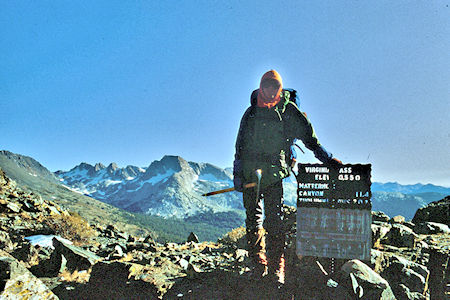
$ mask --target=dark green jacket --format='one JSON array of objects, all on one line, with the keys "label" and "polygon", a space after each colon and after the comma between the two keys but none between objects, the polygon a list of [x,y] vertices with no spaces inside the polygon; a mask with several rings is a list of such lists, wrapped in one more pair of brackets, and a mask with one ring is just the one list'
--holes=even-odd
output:
[{"label": "dark green jacket", "polygon": [[241,121],[236,144],[236,149],[234,169],[234,176],[240,176],[244,184],[258,181],[254,171],[258,169],[262,169],[262,174],[261,187],[268,186],[289,176],[290,148],[295,139],[300,139],[309,150],[313,151],[316,157],[324,163],[329,163],[333,156],[325,150],[320,144],[315,134],[313,127],[307,118],[300,110],[296,104],[295,91],[283,89],[281,93],[281,100],[276,106],[269,109],[256,106],[257,89],[252,93],[251,100],[251,105],[246,111]]}]

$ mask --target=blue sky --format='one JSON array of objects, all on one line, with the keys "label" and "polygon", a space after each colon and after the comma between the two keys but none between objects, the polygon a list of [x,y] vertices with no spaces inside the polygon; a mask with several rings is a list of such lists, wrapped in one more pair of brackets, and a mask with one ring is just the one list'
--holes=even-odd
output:
[{"label": "blue sky", "polygon": [[[297,88],[301,99],[301,109],[307,113],[322,144],[345,163],[372,163],[372,181],[397,181],[401,183],[431,183],[450,186],[450,1],[210,1],[0,1],[0,142],[0,148],[33,157],[52,171],[69,169],[81,162],[145,166],[167,154],[181,156],[190,161],[209,162],[224,168],[232,165],[235,140],[241,116],[249,105],[250,92],[258,87],[261,74],[272,68],[279,71],[286,87]],[[302,156],[304,161],[315,162],[312,154]]]}]

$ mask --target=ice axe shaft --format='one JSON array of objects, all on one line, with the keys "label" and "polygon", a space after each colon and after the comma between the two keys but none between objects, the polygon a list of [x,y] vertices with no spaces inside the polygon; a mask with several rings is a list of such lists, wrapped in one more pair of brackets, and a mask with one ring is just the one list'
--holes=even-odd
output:
[{"label": "ice axe shaft", "polygon": [[[202,196],[209,196],[224,193],[230,192],[235,190],[235,188],[233,187],[231,188],[229,188],[221,190],[211,192],[203,194]],[[245,188],[249,188],[254,187],[258,184],[254,182],[253,183],[249,183],[244,185],[243,187]]]},{"label": "ice axe shaft", "polygon": [[256,198],[256,202],[258,202],[260,195],[259,196],[260,192],[260,184],[262,176],[262,171],[261,169],[257,169],[255,172],[258,180],[257,183],[257,189]]}]

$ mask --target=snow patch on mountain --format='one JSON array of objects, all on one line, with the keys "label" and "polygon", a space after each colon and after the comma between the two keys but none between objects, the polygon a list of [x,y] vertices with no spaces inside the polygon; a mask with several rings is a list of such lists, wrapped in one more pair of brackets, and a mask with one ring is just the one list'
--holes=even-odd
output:
[{"label": "snow patch on mountain", "polygon": [[145,181],[142,182],[145,183],[149,183],[153,185],[161,181],[166,182],[169,177],[175,174],[175,171],[171,169],[167,169],[165,173],[162,174],[158,174]]},{"label": "snow patch on mountain", "polygon": [[107,187],[111,185],[121,184],[123,182],[119,180],[108,180],[110,179],[103,181],[104,185]]},{"label": "snow patch on mountain", "polygon": [[223,179],[220,179],[215,176],[212,174],[200,174],[202,175],[198,176],[196,180],[200,181],[204,181],[219,182],[219,183],[223,181]]},{"label": "snow patch on mountain", "polygon": [[63,184],[62,186],[67,189],[77,193],[80,194],[85,195],[90,193],[85,189],[83,190],[79,188],[75,188],[67,186]]}]

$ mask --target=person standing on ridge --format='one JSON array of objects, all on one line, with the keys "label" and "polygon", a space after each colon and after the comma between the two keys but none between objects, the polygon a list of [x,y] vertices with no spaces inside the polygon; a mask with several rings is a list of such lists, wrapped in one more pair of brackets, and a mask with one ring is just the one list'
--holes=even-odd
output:
[{"label": "person standing on ridge", "polygon": [[[233,170],[235,190],[243,192],[243,200],[246,211],[246,226],[247,246],[249,257],[253,263],[253,274],[258,278],[266,277],[278,284],[284,284],[285,266],[284,256],[285,248],[285,233],[283,229],[283,194],[282,179],[289,177],[289,169],[295,162],[295,151],[292,147],[296,139],[300,139],[309,150],[313,151],[315,157],[325,164],[335,165],[342,163],[333,157],[319,142],[312,126],[305,114],[301,112],[296,103],[296,91],[291,89],[283,89],[281,76],[274,70],[270,70],[263,75],[260,84],[260,88],[251,93],[251,106],[247,109],[242,118],[236,142],[236,150]],[[259,182],[258,187],[244,188],[244,184]],[[263,220],[263,200],[265,220]]]}]

